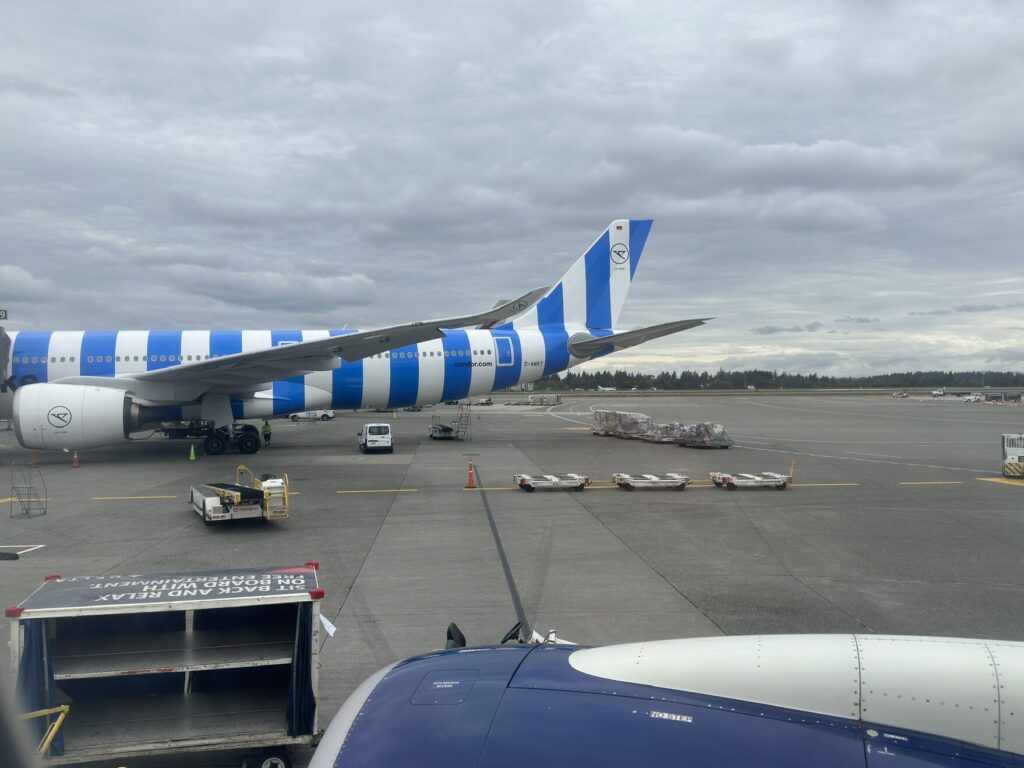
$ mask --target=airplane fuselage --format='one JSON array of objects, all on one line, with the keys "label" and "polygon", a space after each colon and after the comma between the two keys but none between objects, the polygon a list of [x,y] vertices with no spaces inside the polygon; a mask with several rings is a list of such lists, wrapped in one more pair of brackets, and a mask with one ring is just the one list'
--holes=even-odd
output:
[{"label": "airplane fuselage", "polygon": [[[264,418],[317,409],[395,408],[477,396],[533,381],[581,362],[569,354],[566,341],[575,333],[587,330],[563,326],[519,330],[512,328],[448,330],[444,338],[399,348],[352,362],[340,361],[339,368],[269,381],[263,390],[231,397],[234,418]],[[225,331],[189,330],[181,331],[26,331],[10,333],[12,340],[9,366],[16,388],[81,376],[130,378],[133,374],[305,341],[356,332],[347,330],[259,330]],[[198,406],[171,406],[166,418],[198,418]]]}]

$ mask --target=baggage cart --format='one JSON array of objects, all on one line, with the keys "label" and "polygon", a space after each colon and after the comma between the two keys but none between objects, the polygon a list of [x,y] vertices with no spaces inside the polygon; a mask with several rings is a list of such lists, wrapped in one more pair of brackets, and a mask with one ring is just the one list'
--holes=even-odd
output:
[{"label": "baggage cart", "polygon": [[532,492],[537,488],[543,488],[561,490],[573,490],[581,492],[592,482],[588,476],[575,473],[566,473],[564,474],[540,474],[536,475],[522,474],[514,474],[514,481],[519,488],[526,492]]},{"label": "baggage cart", "polygon": [[318,583],[316,562],[303,565],[161,574],[62,578],[53,574],[26,600],[5,611],[11,623],[10,662],[26,714],[51,709],[56,713],[35,719],[38,740],[66,705],[66,717],[45,751],[44,764],[69,765],[106,759],[127,765],[133,758],[222,750],[246,750],[261,765],[288,767],[288,747],[314,745],[322,732],[318,722],[319,646],[319,602],[325,595]]},{"label": "baggage cart", "polygon": [[613,473],[612,480],[623,490],[632,491],[637,488],[652,488],[671,489],[682,491],[692,482],[690,478],[679,473],[668,472],[659,474],[641,474]]},{"label": "baggage cart", "polygon": [[784,490],[792,480],[792,476],[771,472],[763,472],[755,474],[743,473],[732,473],[712,472],[708,474],[712,482],[716,487],[724,487],[729,490],[735,490],[739,488],[774,488],[778,490]]}]

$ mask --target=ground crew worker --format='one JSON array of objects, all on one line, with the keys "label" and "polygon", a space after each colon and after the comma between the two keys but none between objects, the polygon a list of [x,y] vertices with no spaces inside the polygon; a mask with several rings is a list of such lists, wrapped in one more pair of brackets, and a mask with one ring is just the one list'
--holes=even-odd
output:
[{"label": "ground crew worker", "polygon": [[262,433],[264,440],[264,445],[269,447],[271,440],[272,429],[268,420],[264,420],[262,427]]}]

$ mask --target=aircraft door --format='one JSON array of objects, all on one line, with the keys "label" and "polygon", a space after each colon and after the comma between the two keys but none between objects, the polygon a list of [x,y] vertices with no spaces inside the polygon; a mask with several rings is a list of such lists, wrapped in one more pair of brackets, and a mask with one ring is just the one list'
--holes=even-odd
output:
[{"label": "aircraft door", "polygon": [[515,361],[512,339],[508,337],[499,336],[494,338],[496,358],[496,365],[500,367],[503,366],[513,366]]}]

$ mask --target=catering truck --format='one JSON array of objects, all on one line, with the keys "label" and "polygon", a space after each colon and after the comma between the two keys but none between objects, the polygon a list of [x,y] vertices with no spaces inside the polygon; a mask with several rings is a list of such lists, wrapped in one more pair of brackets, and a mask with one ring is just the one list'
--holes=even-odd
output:
[{"label": "catering truck", "polygon": [[[300,565],[197,572],[76,577],[47,576],[39,588],[19,604],[5,610],[11,626],[10,660],[24,713],[54,711],[32,720],[37,741],[51,740],[43,755],[46,764],[63,765],[115,758],[122,765],[132,758],[218,750],[246,750],[243,765],[264,768],[289,768],[289,747],[313,745],[318,739],[319,601],[325,595],[318,583],[317,562]],[[52,727],[58,718],[63,721],[54,735]]]}]

